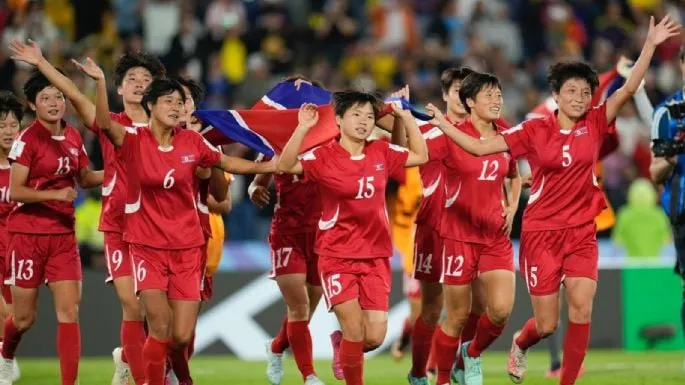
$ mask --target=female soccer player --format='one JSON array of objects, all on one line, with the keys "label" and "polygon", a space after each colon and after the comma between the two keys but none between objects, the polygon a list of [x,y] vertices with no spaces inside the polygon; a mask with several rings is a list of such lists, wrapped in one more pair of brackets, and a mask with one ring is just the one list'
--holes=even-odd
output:
[{"label": "female soccer player", "polygon": [[58,326],[57,349],[60,361],[62,385],[73,385],[77,379],[80,351],[80,333],[78,321],[78,308],[80,303],[82,270],[74,233],[74,207],[72,202],[76,198],[75,181],[83,188],[95,187],[102,183],[104,173],[89,171],[88,166],[89,162],[80,134],[63,120],[66,104],[64,95],[51,84],[48,79],[36,70],[30,76],[23,88],[30,108],[36,115],[36,119],[16,138],[9,155],[11,163],[10,200],[20,203],[10,213],[7,223],[10,234],[7,256],[6,270],[12,273],[4,279],[11,287],[15,315],[6,319],[0,365],[0,385],[10,385],[12,380],[12,360],[22,335],[31,327],[36,317],[38,288],[46,282],[54,297]]},{"label": "female soccer player", "polygon": [[[9,235],[7,224],[7,219],[15,204],[9,200],[10,186],[10,162],[8,156],[15,138],[21,128],[21,122],[23,118],[23,104],[13,93],[6,91],[0,91],[0,288],[2,292],[2,298],[0,298],[0,315],[3,320],[12,315],[12,298],[9,286],[4,284],[5,263],[7,259],[7,248]],[[20,376],[20,371],[14,358],[12,382],[16,382]],[[0,324],[0,334],[4,325]]]},{"label": "female soccer player", "polygon": [[[196,207],[195,171],[198,167],[205,168],[218,167],[230,172],[245,173],[274,171],[273,163],[257,163],[223,155],[206,142],[199,134],[191,130],[178,129],[179,120],[184,112],[185,94],[180,83],[167,79],[156,79],[148,86],[141,103],[150,117],[149,126],[140,128],[125,127],[110,118],[108,109],[106,81],[101,71],[89,71],[97,83],[96,121],[114,146],[118,147],[129,173],[124,240],[129,243],[134,266],[136,289],[143,304],[150,331],[143,349],[143,356],[147,385],[161,385],[164,381],[164,368],[169,338],[175,350],[189,344],[194,328],[198,312],[202,276],[201,259],[205,242]],[[97,66],[88,58],[85,66]]]},{"label": "female soccer player", "polygon": [[526,350],[557,329],[559,314],[559,286],[564,283],[569,310],[569,326],[566,333],[560,385],[574,384],[589,344],[592,304],[597,285],[598,255],[594,218],[606,205],[593,172],[598,156],[602,138],[613,127],[611,123],[623,105],[636,91],[647,70],[656,47],[669,38],[678,35],[680,26],[667,15],[656,26],[651,16],[648,33],[641,54],[625,84],[598,107],[589,109],[593,91],[598,85],[597,74],[587,64],[578,62],[561,62],[552,66],[548,75],[549,84],[559,107],[554,118],[538,118],[529,120],[486,140],[480,140],[458,130],[442,121],[440,128],[469,153],[481,156],[509,151],[515,158],[526,157],[531,165],[533,176],[533,188],[524,217],[520,254],[520,265],[530,293],[535,314],[514,337],[508,363],[508,371],[512,382],[521,383],[526,371]]},{"label": "female soccer player", "polygon": [[407,127],[409,150],[380,141],[367,141],[373,130],[378,112],[378,102],[375,96],[357,91],[334,92],[333,103],[337,123],[340,128],[340,139],[307,152],[298,161],[298,153],[307,131],[318,122],[317,106],[304,104],[299,111],[299,125],[284,149],[278,164],[279,171],[297,175],[302,174],[317,185],[322,206],[322,214],[319,220],[315,251],[319,256],[318,268],[327,304],[335,312],[342,329],[342,342],[333,349],[343,369],[346,385],[363,385],[363,352],[373,350],[383,342],[387,326],[387,312],[389,304],[390,277],[389,256],[393,255],[384,193],[389,175],[396,173],[399,168],[417,166],[427,161],[427,148],[411,113],[393,106],[395,115],[401,117]]},{"label": "female soccer player", "polygon": [[[317,187],[311,180],[299,175],[277,174],[260,174],[255,177],[248,190],[251,200],[260,208],[266,206],[270,199],[267,187],[273,178],[275,183],[277,204],[271,226],[269,237],[272,264],[270,275],[276,282],[287,306],[287,314],[277,336],[266,343],[267,363],[267,377],[272,385],[280,385],[284,375],[282,360],[284,350],[290,347],[305,384],[314,385],[322,383],[316,375],[313,364],[312,340],[308,324],[322,296],[322,289],[317,267],[318,256],[314,249],[317,222],[321,216],[321,207]],[[297,90],[302,83],[308,83],[317,87],[323,88],[321,84],[315,81],[310,81],[300,76],[294,76],[284,80],[294,82]]]},{"label": "female soccer player", "polygon": [[[102,211],[100,219],[99,229],[104,235],[106,264],[108,273],[105,282],[112,283],[122,306],[122,321],[120,333],[121,347],[117,347],[112,354],[116,365],[112,385],[124,385],[128,380],[129,372],[137,385],[142,385],[144,381],[144,369],[142,365],[142,348],[145,338],[142,309],[135,294],[131,263],[127,245],[122,239],[123,224],[127,177],[128,173],[116,148],[108,140],[95,121],[95,106],[88,97],[84,95],[70,79],[61,73],[44,58],[38,45],[30,39],[27,44],[16,41],[11,42],[10,47],[14,59],[34,65],[48,80],[70,100],[87,128],[97,135],[103,153],[105,179],[102,191]],[[153,55],[139,53],[125,55],[118,59],[115,68],[115,83],[118,93],[122,98],[124,111],[120,113],[112,113],[111,117],[124,125],[143,126],[147,124],[148,118],[140,102],[144,91],[153,79],[159,78],[165,75],[165,69],[159,60]]]},{"label": "female soccer player", "polygon": [[[486,311],[479,319],[474,339],[461,345],[464,370],[456,369],[456,375],[460,384],[475,385],[483,383],[479,356],[502,332],[513,306],[514,298],[514,274],[513,249],[509,236],[521,189],[516,163],[507,152],[480,158],[470,154],[450,142],[449,155],[446,160],[447,179],[454,194],[448,194],[440,228],[444,239],[442,279],[447,316],[436,336],[436,350],[442,353],[437,357],[438,369],[438,384],[449,383],[453,358],[459,349],[460,343],[459,335],[471,309],[471,284],[477,279],[481,280],[485,293]],[[499,80],[490,74],[472,73],[462,81],[459,96],[470,117],[457,126],[459,130],[472,137],[482,139],[495,136],[505,128],[495,124],[500,116],[503,101]],[[450,124],[436,107],[430,105],[426,108],[437,117],[435,125]],[[503,185],[505,177],[512,180],[512,198],[505,197]],[[504,207],[504,202],[509,200],[509,204]]]}]

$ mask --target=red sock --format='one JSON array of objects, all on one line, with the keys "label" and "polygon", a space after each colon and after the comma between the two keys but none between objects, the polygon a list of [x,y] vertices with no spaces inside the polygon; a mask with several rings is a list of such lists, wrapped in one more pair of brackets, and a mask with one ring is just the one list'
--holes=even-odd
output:
[{"label": "red sock", "polygon": [[412,364],[411,375],[416,378],[426,377],[426,370],[432,346],[433,336],[437,326],[426,324],[421,317],[418,317],[415,323],[411,342],[412,344]]},{"label": "red sock", "polygon": [[20,342],[24,332],[19,332],[14,324],[12,316],[8,316],[4,323],[4,330],[2,350],[2,356],[6,359],[14,359],[16,350]]},{"label": "red sock", "polygon": [[585,356],[588,349],[590,333],[590,324],[578,324],[570,322],[565,336],[563,354],[563,361],[561,370],[560,385],[570,385],[574,384],[581,368]]},{"label": "red sock", "polygon": [[437,371],[437,365],[436,356],[437,358],[436,347],[437,329],[439,329],[439,327],[437,327],[434,332],[431,341],[431,347],[428,360],[427,366],[427,370],[432,370]]},{"label": "red sock", "polygon": [[122,360],[124,355],[128,363],[131,375],[135,383],[141,385],[145,382],[145,368],[143,362],[143,357],[142,352],[146,337],[143,321],[123,321],[121,327],[121,340],[123,353],[122,354]]},{"label": "red sock", "polygon": [[289,347],[289,343],[287,333],[287,329],[288,321],[287,316],[284,318],[278,333],[272,342],[271,348],[273,353],[281,354]]},{"label": "red sock", "polygon": [[188,345],[187,346],[187,354],[189,359],[193,356],[194,352],[194,347],[195,339],[196,335],[194,330]]},{"label": "red sock", "polygon": [[479,357],[482,353],[485,350],[500,336],[505,326],[506,325],[495,325],[489,318],[485,312],[479,320],[477,330],[473,340],[469,346],[467,353],[468,353],[469,357]]},{"label": "red sock", "polygon": [[437,376],[436,385],[442,385],[451,383],[450,375],[460,343],[460,337],[454,337],[448,336],[440,327],[436,331],[436,352],[439,352],[436,358],[437,362],[438,375]]},{"label": "red sock", "polygon": [[481,318],[481,315],[472,313],[470,313],[462,329],[460,337],[461,337],[461,341],[466,342],[473,340],[475,336],[478,326],[479,319]]},{"label": "red sock", "polygon": [[168,341],[162,341],[158,340],[149,334],[143,347],[143,361],[145,369],[145,374],[147,381],[146,385],[164,385],[165,378],[165,366],[167,354],[167,349]]},{"label": "red sock", "polygon": [[308,323],[307,321],[296,321],[287,323],[287,338],[290,343],[291,349],[298,368],[304,380],[310,375],[315,374],[313,363],[312,341]]},{"label": "red sock", "polygon": [[521,333],[515,341],[521,350],[526,350],[537,343],[543,338],[538,332],[536,328],[536,323],[534,318],[530,318],[525,324],[521,331]]},{"label": "red sock", "polygon": [[81,349],[80,327],[78,323],[59,323],[57,334],[57,351],[59,356],[61,377],[63,385],[74,385],[78,376],[79,361]]},{"label": "red sock", "polygon": [[363,385],[363,366],[364,362],[363,349],[363,341],[353,342],[343,339],[341,342],[339,355],[345,378],[345,385]]},{"label": "red sock", "polygon": [[190,381],[192,384],[192,380],[190,376],[189,363],[189,359],[187,355],[187,345],[183,346],[175,346],[170,348],[168,353],[171,361],[171,366],[179,382]]}]

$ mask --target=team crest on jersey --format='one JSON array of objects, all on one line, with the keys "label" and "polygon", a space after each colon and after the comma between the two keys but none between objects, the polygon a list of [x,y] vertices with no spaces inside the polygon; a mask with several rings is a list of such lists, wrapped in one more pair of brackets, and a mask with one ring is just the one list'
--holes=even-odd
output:
[{"label": "team crest on jersey", "polygon": [[191,163],[195,161],[195,156],[196,155],[192,154],[181,155],[181,160],[183,164],[187,163]]},{"label": "team crest on jersey", "polygon": [[381,162],[374,164],[376,172],[377,171],[380,172],[384,170],[384,164]]},{"label": "team crest on jersey", "polygon": [[581,136],[589,134],[587,133],[589,132],[587,127],[585,126],[584,126],[575,130],[575,136]]},{"label": "team crest on jersey", "polygon": [[72,148],[69,149],[70,154],[74,156],[78,156],[79,152],[78,154],[78,149],[72,147]]}]

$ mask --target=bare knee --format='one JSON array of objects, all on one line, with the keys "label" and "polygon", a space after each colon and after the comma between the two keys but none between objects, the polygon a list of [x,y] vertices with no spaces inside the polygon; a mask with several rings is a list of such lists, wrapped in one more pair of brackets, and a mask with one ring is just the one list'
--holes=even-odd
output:
[{"label": "bare knee", "polygon": [[442,309],[442,303],[438,301],[430,302],[422,304],[420,317],[425,324],[432,326],[437,325],[438,321],[439,321]]},{"label": "bare knee", "polygon": [[170,317],[167,315],[161,315],[147,314],[147,321],[149,329],[150,334],[157,339],[162,340],[167,340],[170,335]]},{"label": "bare knee", "polygon": [[123,318],[130,321],[142,321],[144,317],[143,316],[142,306],[135,296],[131,298],[123,298],[121,299]]},{"label": "bare knee", "polygon": [[552,334],[557,330],[558,324],[558,318],[545,318],[543,319],[536,319],[536,328],[539,335],[544,338]]},{"label": "bare knee", "polygon": [[492,305],[494,306],[488,306],[487,311],[488,317],[493,324],[500,326],[504,325],[507,323],[511,313],[511,306],[507,305],[497,304]]},{"label": "bare knee", "polygon": [[366,335],[364,341],[364,351],[366,352],[374,350],[381,346],[384,340],[385,335]]},{"label": "bare knee", "polygon": [[304,303],[292,306],[288,306],[288,319],[294,321],[309,321],[310,306],[308,302],[304,302]]},{"label": "bare knee", "polygon": [[187,346],[190,342],[192,338],[193,330],[188,330],[190,331],[182,331],[184,332],[174,331],[174,332],[172,336],[172,344],[173,344],[175,348],[181,348]]},{"label": "bare knee", "polygon": [[359,319],[347,319],[341,322],[340,323],[343,338],[349,341],[364,341],[364,327],[363,320],[360,316]]},{"label": "bare knee", "polygon": [[569,320],[574,323],[578,323],[582,324],[591,322],[592,310],[592,300],[588,300],[584,301],[570,301],[568,305]]},{"label": "bare knee", "polygon": [[31,328],[35,321],[35,317],[36,315],[35,311],[31,311],[33,312],[29,312],[21,314],[15,314],[13,317],[13,323],[17,330],[21,332],[25,331]]},{"label": "bare knee", "polygon": [[448,310],[445,319],[443,326],[443,330],[447,331],[450,335],[459,335],[465,323],[469,316],[470,308],[466,307],[460,307],[460,308]]},{"label": "bare knee", "polygon": [[78,304],[75,303],[71,304],[67,304],[59,306],[56,310],[56,314],[58,322],[63,323],[74,323],[78,322],[79,314],[79,308]]}]

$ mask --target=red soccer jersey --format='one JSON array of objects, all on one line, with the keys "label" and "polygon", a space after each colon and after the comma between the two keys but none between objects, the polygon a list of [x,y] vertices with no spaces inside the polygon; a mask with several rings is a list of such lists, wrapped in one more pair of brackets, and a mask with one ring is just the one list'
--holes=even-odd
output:
[{"label": "red soccer jersey", "polygon": [[390,257],[393,253],[386,207],[385,191],[389,176],[393,175],[405,165],[408,155],[406,149],[379,141],[370,141],[365,146],[364,153],[358,156],[352,156],[337,142],[333,142],[305,153],[302,157],[304,176],[317,184],[322,207],[322,214],[319,222],[315,250],[321,256],[351,259],[385,257]]},{"label": "red soccer jersey", "polygon": [[429,161],[419,168],[423,190],[423,194],[416,220],[416,224],[426,225],[434,229],[439,229],[445,200],[446,179],[444,162],[448,155],[447,138],[439,128],[429,124],[420,126],[420,130],[427,144],[429,156]]},{"label": "red soccer jersey", "polygon": [[14,205],[9,199],[10,171],[10,165],[0,165],[0,258],[4,256],[8,242],[8,237],[7,218]]},{"label": "red soccer jersey", "polygon": [[321,217],[321,203],[319,198],[317,185],[309,178],[303,175],[275,174],[274,176],[277,198],[273,219],[271,225],[271,233],[282,235],[316,231],[318,221]]},{"label": "red soccer jersey", "polygon": [[[95,121],[88,129],[97,135],[102,151],[104,167],[104,179],[102,187],[102,210],[100,219],[99,230],[104,231],[122,232],[124,215],[124,208],[126,201],[127,190],[126,185],[128,172],[119,153],[119,149],[112,144],[105,134],[99,127]],[[115,121],[124,126],[141,126],[132,123],[131,119],[123,112],[119,113],[110,113],[110,118]]]},{"label": "red soccer jersey", "polygon": [[[89,161],[79,131],[67,124],[63,136],[52,136],[50,131],[36,120],[17,137],[9,154],[10,160],[30,168],[27,183],[28,187],[37,190],[57,190],[68,187],[75,188],[75,177],[80,170],[88,167]],[[9,233],[44,234],[66,234],[74,231],[74,207],[72,202],[54,201],[50,200],[39,203],[23,204],[17,204],[10,214],[8,220]]]},{"label": "red soccer jersey", "polygon": [[[470,243],[488,244],[501,234],[504,221],[502,216],[504,200],[503,180],[512,172],[516,170],[516,161],[507,153],[501,153],[480,157],[471,155],[450,140],[449,145],[449,155],[445,162],[447,179],[449,180],[449,190],[444,204],[445,209],[440,230],[442,236],[447,238]],[[469,119],[458,125],[459,129],[473,137],[480,138],[480,134]],[[496,130],[500,133],[504,128],[495,124]]]},{"label": "red soccer jersey", "polygon": [[511,153],[515,158],[526,157],[531,167],[533,184],[523,220],[523,231],[552,230],[577,226],[594,220],[597,214],[606,207],[605,198],[598,184],[594,172],[603,138],[612,131],[615,125],[610,125],[606,118],[606,104],[591,109],[571,130],[561,130],[556,117],[537,118],[526,121],[502,133],[509,147]]},{"label": "red soccer jersey", "polygon": [[201,246],[205,241],[196,205],[198,190],[195,184],[195,174],[197,167],[209,168],[217,164],[221,155],[196,132],[189,130],[177,130],[173,137],[171,146],[164,148],[159,145],[151,130],[147,127],[139,128],[127,127],[123,145],[120,150],[129,174],[127,201],[125,208],[125,217],[124,238],[126,242],[162,249],[183,249]]}]

